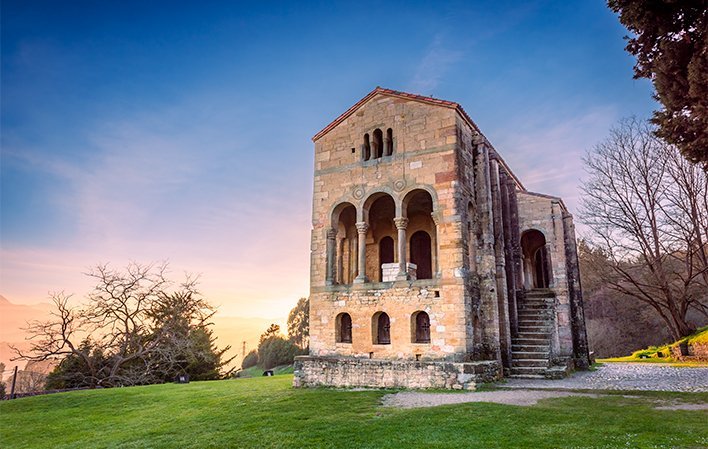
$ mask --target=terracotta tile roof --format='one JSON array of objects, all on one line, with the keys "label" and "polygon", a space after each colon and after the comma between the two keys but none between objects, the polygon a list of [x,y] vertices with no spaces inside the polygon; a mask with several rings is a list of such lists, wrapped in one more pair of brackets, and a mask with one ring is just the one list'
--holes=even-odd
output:
[{"label": "terracotta tile roof", "polygon": [[433,105],[454,109],[458,111],[463,119],[476,131],[482,133],[477,126],[458,103],[404,92],[387,89],[381,87],[377,87],[338,117],[314,136],[311,140],[316,141],[327,133],[355,112],[365,103],[378,94],[417,101]]}]

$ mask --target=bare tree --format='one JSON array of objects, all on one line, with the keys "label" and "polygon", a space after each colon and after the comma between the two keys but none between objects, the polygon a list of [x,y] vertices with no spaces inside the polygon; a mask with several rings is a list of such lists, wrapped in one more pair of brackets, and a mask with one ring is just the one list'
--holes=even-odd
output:
[{"label": "bare tree", "polygon": [[[197,280],[189,278],[179,286],[179,292],[167,292],[172,283],[165,277],[167,265],[143,265],[132,263],[123,270],[114,270],[105,265],[99,265],[86,274],[97,281],[84,306],[70,307],[70,297],[61,292],[51,295],[55,308],[49,321],[29,323],[28,329],[31,345],[28,351],[13,348],[19,359],[34,361],[53,359],[61,360],[74,376],[80,376],[71,383],[92,386],[134,385],[163,381],[178,367],[185,367],[188,361],[184,358],[195,354],[195,348],[207,354],[196,357],[197,362],[192,362],[192,369],[198,370],[194,363],[208,364],[209,373],[217,373],[223,364],[220,358],[227,349],[219,350],[213,345],[214,339],[207,327],[215,311],[196,289]],[[195,345],[194,340],[201,337],[201,345]]]},{"label": "bare tree", "polygon": [[621,121],[619,125],[611,130],[609,138],[590,151],[584,161],[589,176],[583,184],[584,196],[582,200],[581,217],[591,230],[591,242],[605,253],[610,263],[596,269],[603,274],[609,288],[650,305],[666,324],[673,337],[677,339],[691,333],[696,327],[686,319],[690,308],[698,311],[703,317],[707,317],[708,272],[706,238],[708,227],[708,181],[705,172],[684,160],[676,148],[657,138],[648,124],[633,118]]}]

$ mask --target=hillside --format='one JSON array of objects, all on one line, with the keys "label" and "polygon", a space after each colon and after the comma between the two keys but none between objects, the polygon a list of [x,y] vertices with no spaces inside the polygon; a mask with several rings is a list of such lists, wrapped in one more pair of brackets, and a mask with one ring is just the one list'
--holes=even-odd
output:
[{"label": "hillside", "polygon": [[702,447],[708,439],[705,411],[668,411],[654,409],[656,398],[677,399],[692,402],[708,400],[708,394],[632,393],[631,398],[620,394],[595,398],[573,397],[549,399],[527,407],[486,403],[472,403],[421,409],[397,409],[380,407],[385,390],[345,391],[333,389],[292,389],[292,376],[162,385],[64,393],[0,402],[0,414],[3,418],[0,437],[3,449],[93,447],[210,448],[367,448],[436,447],[440,448],[501,447],[530,448],[559,447]]},{"label": "hillside", "polygon": [[[597,360],[604,362],[633,362],[666,363],[693,364],[705,365],[708,364],[708,325],[698,329],[692,334],[672,343],[659,346],[653,346],[633,352],[630,356],[602,359]],[[681,357],[680,361],[675,355],[680,354],[679,345],[686,345],[690,353],[689,357]]]}]

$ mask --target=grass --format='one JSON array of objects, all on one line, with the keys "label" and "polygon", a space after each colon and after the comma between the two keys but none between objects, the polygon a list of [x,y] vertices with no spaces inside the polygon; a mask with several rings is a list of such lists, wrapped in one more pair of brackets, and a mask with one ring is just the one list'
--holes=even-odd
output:
[{"label": "grass", "polygon": [[707,411],[665,411],[652,408],[659,399],[707,402],[708,394],[631,393],[634,398],[615,395],[597,398],[577,397],[550,399],[531,407],[478,403],[443,406],[434,408],[401,410],[380,407],[380,401],[386,390],[346,391],[331,389],[291,389],[292,376],[279,376],[184,384],[172,384],[64,393],[0,402],[0,446],[4,448],[87,448],[91,447],[134,448],[390,448],[410,447],[453,448],[634,447],[705,447],[708,443]]},{"label": "grass", "polygon": [[638,350],[628,356],[602,359],[598,359],[599,362],[625,362],[656,363],[669,364],[673,366],[686,366],[690,367],[701,366],[708,366],[708,363],[700,361],[680,361],[670,356],[672,355],[671,348],[676,347],[682,343],[686,343],[690,345],[697,344],[708,344],[708,326],[704,326],[692,334],[672,343],[660,346],[651,346],[645,349]]},{"label": "grass", "polygon": [[[244,378],[261,377],[266,369],[258,366],[254,366],[249,368],[241,370],[237,373],[239,378]],[[274,375],[278,375],[293,374],[293,365],[283,365],[272,368]]]}]

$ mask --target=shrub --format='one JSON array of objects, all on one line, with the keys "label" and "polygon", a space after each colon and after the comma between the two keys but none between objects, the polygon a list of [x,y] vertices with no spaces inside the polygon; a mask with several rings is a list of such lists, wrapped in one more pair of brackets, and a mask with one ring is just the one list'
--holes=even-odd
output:
[{"label": "shrub", "polygon": [[257,365],[258,361],[258,353],[256,350],[252,350],[245,356],[242,362],[242,369],[246,369]]},{"label": "shrub", "polygon": [[292,364],[294,360],[295,355],[299,355],[300,351],[298,347],[290,341],[278,336],[273,336],[266,339],[259,345],[258,352],[258,358],[259,362],[264,369],[270,369],[276,366],[281,365]]}]

